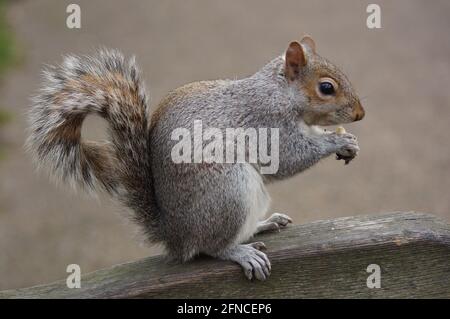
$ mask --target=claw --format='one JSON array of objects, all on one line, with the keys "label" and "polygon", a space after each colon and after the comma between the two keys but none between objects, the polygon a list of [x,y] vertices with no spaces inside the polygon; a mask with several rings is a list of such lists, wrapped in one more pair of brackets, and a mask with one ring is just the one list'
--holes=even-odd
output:
[{"label": "claw", "polygon": [[345,156],[340,154],[336,154],[336,160],[344,160],[346,166],[347,165],[354,159],[354,156]]},{"label": "claw", "polygon": [[266,248],[265,244],[262,242],[256,242],[254,243],[248,244],[252,247],[260,251],[261,250],[265,250]]}]

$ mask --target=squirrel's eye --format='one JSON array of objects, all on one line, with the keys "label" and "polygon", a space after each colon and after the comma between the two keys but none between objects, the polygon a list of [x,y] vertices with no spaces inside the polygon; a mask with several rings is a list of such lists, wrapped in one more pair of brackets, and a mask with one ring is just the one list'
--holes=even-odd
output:
[{"label": "squirrel's eye", "polygon": [[332,83],[327,81],[326,81],[319,83],[319,88],[320,92],[324,95],[331,95],[335,93],[335,89]]},{"label": "squirrel's eye", "polygon": [[329,77],[323,77],[318,80],[316,88],[316,93],[318,97],[324,100],[328,100],[334,98],[338,89],[338,85],[335,80]]}]

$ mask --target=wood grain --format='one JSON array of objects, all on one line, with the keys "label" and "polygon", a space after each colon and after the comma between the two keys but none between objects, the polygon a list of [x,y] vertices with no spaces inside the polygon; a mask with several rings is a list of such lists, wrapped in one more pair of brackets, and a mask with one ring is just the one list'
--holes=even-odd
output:
[{"label": "wood grain", "polygon": [[[68,289],[64,280],[40,286],[0,292],[0,298],[417,298],[450,298],[450,225],[432,215],[412,212],[398,212],[380,215],[349,217],[321,221],[289,227],[279,233],[265,234],[256,238],[266,243],[268,255],[272,262],[272,274],[266,282],[250,282],[246,280],[239,267],[232,263],[202,257],[183,265],[168,265],[162,256],[152,257],[87,274],[81,278],[81,289]],[[369,275],[366,271],[368,264],[378,264],[381,268],[381,288],[367,289],[366,280]]]}]

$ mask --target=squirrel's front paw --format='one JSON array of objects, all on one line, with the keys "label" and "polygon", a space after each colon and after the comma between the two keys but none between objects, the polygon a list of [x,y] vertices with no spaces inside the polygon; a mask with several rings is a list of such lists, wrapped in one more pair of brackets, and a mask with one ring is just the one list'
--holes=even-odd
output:
[{"label": "squirrel's front paw", "polygon": [[335,133],[331,133],[329,136],[332,142],[334,147],[333,152],[336,152],[336,160],[344,160],[346,165],[353,159],[356,157],[360,149],[358,144],[357,139],[353,134],[347,133],[339,134]]}]

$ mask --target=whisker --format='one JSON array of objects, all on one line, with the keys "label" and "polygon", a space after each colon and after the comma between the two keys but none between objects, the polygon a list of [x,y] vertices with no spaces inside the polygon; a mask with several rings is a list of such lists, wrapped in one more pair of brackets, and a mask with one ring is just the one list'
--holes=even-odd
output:
[{"label": "whisker", "polygon": [[363,101],[368,99],[370,97],[368,96],[362,96],[364,97],[360,97],[360,101]]}]

